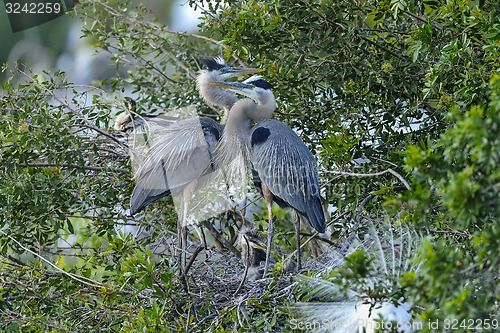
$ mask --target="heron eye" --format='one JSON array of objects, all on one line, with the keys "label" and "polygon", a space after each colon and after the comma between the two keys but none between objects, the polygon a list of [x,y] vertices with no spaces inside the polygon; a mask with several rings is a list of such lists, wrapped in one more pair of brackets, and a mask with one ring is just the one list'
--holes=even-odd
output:
[{"label": "heron eye", "polygon": [[252,90],[254,87],[255,89],[255,85],[251,85]]}]

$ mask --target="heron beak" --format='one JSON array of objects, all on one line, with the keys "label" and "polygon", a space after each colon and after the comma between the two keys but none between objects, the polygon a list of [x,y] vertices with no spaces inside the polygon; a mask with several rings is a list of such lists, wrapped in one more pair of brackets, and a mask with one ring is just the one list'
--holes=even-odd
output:
[{"label": "heron beak", "polygon": [[215,86],[232,90],[242,90],[246,88],[250,88],[251,90],[251,86],[247,84],[240,82],[227,82],[220,81],[216,82],[209,82],[210,85],[214,85]]},{"label": "heron beak", "polygon": [[245,89],[252,89],[252,86],[248,84],[241,82],[232,82],[219,81],[215,82],[208,82],[208,84],[210,84],[214,86],[224,88],[226,89],[239,91]]},{"label": "heron beak", "polygon": [[229,71],[232,75],[236,76],[240,76],[242,75],[259,73],[265,71],[265,69],[251,68],[232,67],[231,67]]},{"label": "heron beak", "polygon": [[253,246],[254,247],[260,249],[264,251],[266,251],[266,249],[264,247],[260,245],[255,242],[251,242]]}]

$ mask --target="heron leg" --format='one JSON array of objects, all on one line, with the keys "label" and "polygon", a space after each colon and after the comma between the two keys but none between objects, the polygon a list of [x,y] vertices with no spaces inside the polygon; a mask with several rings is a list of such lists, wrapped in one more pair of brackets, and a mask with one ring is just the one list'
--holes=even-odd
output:
[{"label": "heron leg", "polygon": [[266,253],[266,259],[264,271],[263,276],[265,278],[267,274],[269,269],[270,255],[272,245],[272,241],[274,234],[274,228],[272,212],[272,203],[268,203],[268,221],[269,219],[268,226],[268,237]]},{"label": "heron leg", "polygon": [[179,270],[180,276],[182,271],[181,265],[182,251],[181,252],[182,244],[182,216],[181,216],[183,209],[183,203],[181,200],[181,207],[177,222],[177,247],[175,250],[175,256],[177,257],[177,261],[179,266]]},{"label": "heron leg", "polygon": [[177,259],[179,266],[179,272],[183,272],[185,263],[185,260],[183,260],[183,257],[185,257],[185,241],[186,237],[184,237],[185,233],[185,228],[183,225],[182,221],[178,221],[177,226],[178,237],[177,242]]},{"label": "heron leg", "polygon": [[201,245],[198,246],[192,255],[189,262],[188,261],[187,265],[182,266],[184,267],[184,274],[186,277],[189,270],[189,269],[196,259],[197,255],[203,250],[207,249],[206,241],[204,235],[202,231],[199,227],[194,224],[193,226],[196,231],[200,237]]},{"label": "heron leg", "polygon": [[187,201],[184,200],[183,205],[182,217],[181,222],[181,269],[183,269],[186,267],[187,255],[187,210],[188,208]]},{"label": "heron leg", "polygon": [[[185,275],[184,269],[185,265],[183,265],[182,260],[183,255],[186,242],[182,240],[186,238],[182,236],[185,235],[185,225],[183,216],[180,215],[177,224],[177,230],[178,234],[177,243],[177,257],[179,268],[179,272],[180,280],[186,293],[190,292],[189,291]],[[181,201],[181,214],[183,213],[185,203]]]},{"label": "heron leg", "polygon": [[179,266],[179,271],[181,276],[183,274],[186,263],[187,239],[186,229],[187,209],[187,202],[184,195],[182,196],[180,211],[177,224],[178,239],[177,240],[177,258]]},{"label": "heron leg", "polygon": [[267,203],[268,213],[268,237],[266,253],[266,260],[264,269],[263,278],[265,278],[267,274],[269,269],[270,255],[274,230],[273,218],[272,209],[273,195],[268,189],[263,186],[262,187],[262,192],[265,199]]},{"label": "heron leg", "polygon": [[300,217],[297,211],[295,209],[294,211],[294,222],[296,238],[296,242],[297,246],[296,248],[297,254],[296,253],[297,265],[297,271],[299,271],[302,269],[301,264],[301,255],[300,228]]}]

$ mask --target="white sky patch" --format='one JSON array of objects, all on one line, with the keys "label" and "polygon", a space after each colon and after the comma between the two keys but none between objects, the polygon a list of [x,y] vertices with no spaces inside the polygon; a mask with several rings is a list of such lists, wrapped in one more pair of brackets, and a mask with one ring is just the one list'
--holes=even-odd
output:
[{"label": "white sky patch", "polygon": [[198,8],[195,9],[189,6],[189,1],[185,0],[178,0],[176,5],[173,10],[171,23],[170,24],[170,29],[174,31],[198,31],[197,25],[202,21],[198,18],[202,16],[202,9]]}]

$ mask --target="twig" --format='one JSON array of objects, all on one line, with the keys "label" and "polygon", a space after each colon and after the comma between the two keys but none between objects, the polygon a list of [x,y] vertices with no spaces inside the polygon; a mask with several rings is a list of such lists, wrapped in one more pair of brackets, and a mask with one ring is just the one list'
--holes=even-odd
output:
[{"label": "twig", "polygon": [[[72,279],[89,286],[96,288],[104,288],[105,285],[91,279],[71,273],[65,271],[58,267],[54,264],[48,260],[36,253],[25,247],[19,242],[11,236],[0,230],[0,233],[4,235],[14,242],[23,249],[38,258],[45,262],[64,275],[65,275]],[[86,281],[91,281],[89,282]]]},{"label": "twig", "polygon": [[239,292],[243,286],[247,277],[249,268],[249,264],[247,259],[247,265],[245,265],[245,269],[244,274],[240,283],[236,291],[234,292],[233,297],[236,297]]},{"label": "twig", "polygon": [[[54,167],[69,168],[85,170],[97,171],[101,171],[107,169],[111,169],[108,167],[86,166],[83,166],[75,164],[66,164],[44,163],[21,163],[20,166],[25,167]],[[114,168],[114,170],[124,173],[130,173],[130,170],[121,168]]]},{"label": "twig", "polygon": [[250,264],[250,257],[249,252],[251,251],[251,247],[247,238],[245,237],[243,237],[246,243],[247,248],[248,248],[244,274],[242,278],[241,282],[238,287],[236,291],[234,292],[233,297],[237,297],[236,296],[239,292],[244,284],[247,277],[248,272]]},{"label": "twig", "polygon": [[[330,245],[335,245],[335,242],[323,237],[315,236],[317,240],[323,241],[324,242]],[[306,237],[311,237],[315,234],[306,232],[301,232],[300,235]],[[291,232],[286,232],[282,234],[287,236],[291,235],[295,235],[295,231],[289,231]]]},{"label": "twig", "polygon": [[198,246],[193,253],[190,260],[186,266],[184,270],[184,276],[187,276],[187,274],[190,268],[194,262],[197,256],[201,251],[205,249],[205,247],[203,246]]},{"label": "twig", "polygon": [[[422,17],[407,10],[403,10],[404,13],[410,16],[415,19],[420,21],[424,23],[429,23],[429,21],[424,17]],[[433,27],[440,31],[444,30],[443,29],[439,24],[435,22],[431,22]]]},{"label": "twig", "polygon": [[450,234],[455,235],[460,237],[469,238],[472,236],[470,233],[457,231],[455,230],[430,230],[426,228],[422,229],[427,232],[434,233],[446,234]]},{"label": "twig", "polygon": [[248,314],[245,307],[241,304],[238,305],[238,310],[241,311],[241,312],[245,318],[245,319],[250,326],[251,331],[254,333],[255,333],[255,331],[253,327],[252,323]]},{"label": "twig", "polygon": [[[312,239],[316,238],[319,234],[316,230],[313,235],[303,243],[300,247],[300,249],[304,248],[308,243],[312,241]],[[345,216],[348,212],[346,211],[329,222],[326,227],[328,227],[332,224],[340,219]],[[288,262],[295,254],[298,249],[294,251],[285,258],[284,262]]]},{"label": "twig", "polygon": [[407,189],[411,191],[411,187],[410,186],[402,176],[392,169],[390,168],[389,168],[381,172],[375,173],[355,173],[349,172],[339,171],[321,170],[327,173],[329,173],[348,176],[359,177],[374,177],[383,175],[387,173],[390,173],[401,181]]}]

